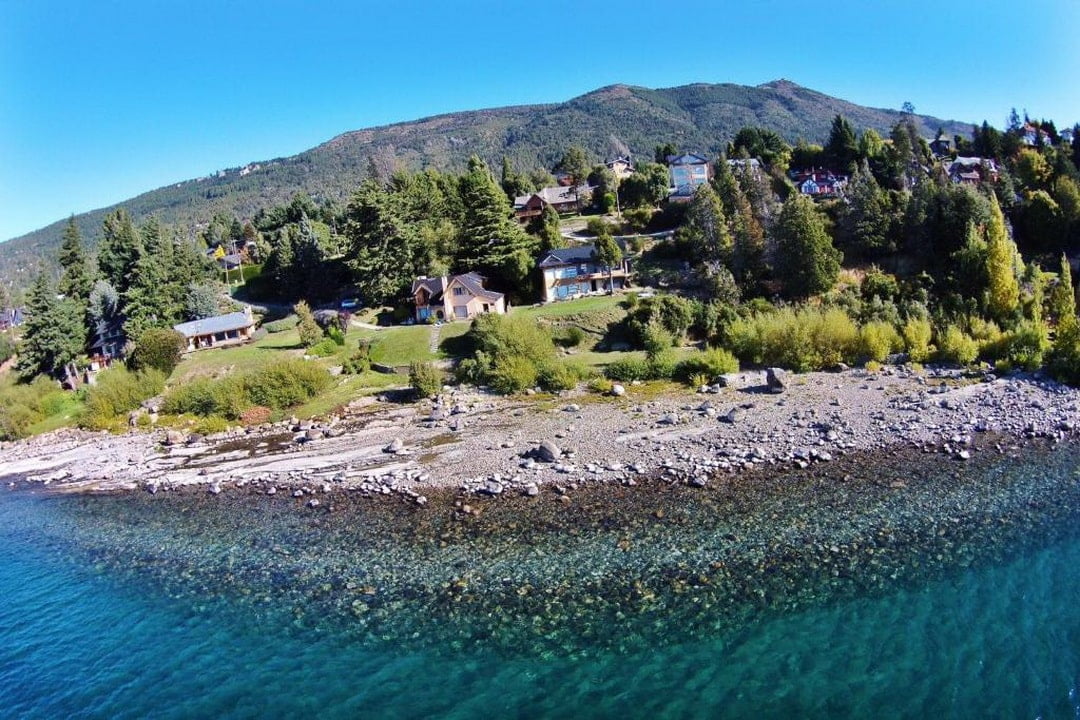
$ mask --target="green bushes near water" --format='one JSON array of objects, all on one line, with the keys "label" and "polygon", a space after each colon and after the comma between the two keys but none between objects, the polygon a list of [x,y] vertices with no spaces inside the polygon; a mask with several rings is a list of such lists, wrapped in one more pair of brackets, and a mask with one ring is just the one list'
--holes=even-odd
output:
[{"label": "green bushes near water", "polygon": [[254,405],[280,410],[304,403],[328,388],[332,381],[329,371],[317,364],[296,358],[272,364],[245,374],[216,379],[201,378],[176,388],[166,395],[163,407],[164,412],[175,414],[188,413],[205,417],[214,415],[233,420],[239,419],[243,412]]},{"label": "green bushes near water", "polygon": [[457,369],[457,378],[462,381],[488,385],[497,392],[510,394],[537,387],[553,392],[571,388],[587,376],[587,371],[558,357],[551,332],[527,317],[486,314],[476,318],[466,338],[474,348],[472,356],[461,361]]},{"label": "green bushes near water", "polygon": [[98,374],[94,385],[87,387],[85,394],[85,407],[79,421],[82,426],[98,429],[104,429],[114,426],[119,418],[129,412],[138,408],[143,401],[161,393],[164,389],[165,375],[161,370],[152,367],[132,372],[122,365],[115,365]]},{"label": "green bushes near water", "polygon": [[801,372],[830,367],[840,362],[855,362],[860,349],[860,336],[858,326],[844,311],[837,308],[822,309],[806,307],[796,310],[786,307],[773,312],[756,314],[734,320],[727,328],[727,344],[741,361],[758,365],[774,365]]},{"label": "green bushes near water", "polygon": [[61,389],[56,382],[42,376],[28,384],[17,384],[10,376],[6,378],[0,377],[0,440],[13,440],[25,437],[31,434],[33,426],[50,418],[77,411],[78,401],[74,394]]}]

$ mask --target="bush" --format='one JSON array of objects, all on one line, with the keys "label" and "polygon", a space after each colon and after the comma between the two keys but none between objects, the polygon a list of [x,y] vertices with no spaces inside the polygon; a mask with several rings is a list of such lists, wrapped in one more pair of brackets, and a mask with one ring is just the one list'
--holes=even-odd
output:
[{"label": "bush", "polygon": [[345,334],[341,329],[341,328],[335,325],[329,325],[326,330],[325,333],[328,339],[332,340],[337,346],[342,347],[344,346],[346,341]]},{"label": "bush", "polygon": [[970,365],[977,358],[979,349],[976,341],[955,325],[949,325],[939,339],[939,356],[942,360],[963,365]]},{"label": "bush", "polygon": [[675,375],[683,379],[688,379],[697,374],[706,377],[705,383],[690,383],[694,385],[713,383],[717,377],[730,373],[738,372],[739,368],[738,360],[728,350],[721,348],[709,348],[701,352],[697,352],[680,362]]},{"label": "bush", "polygon": [[606,367],[604,373],[608,379],[621,382],[643,381],[650,378],[650,365],[644,358],[628,357],[613,362]]},{"label": "bush", "polygon": [[581,371],[573,366],[560,362],[556,362],[543,366],[539,371],[537,377],[537,385],[550,392],[556,392],[574,389],[581,378]]},{"label": "bush", "polygon": [[901,329],[905,348],[912,363],[921,363],[926,361],[935,350],[930,344],[932,337],[932,327],[930,321],[922,318],[910,318]]},{"label": "bush", "polygon": [[674,377],[679,363],[677,355],[673,349],[669,348],[657,353],[651,353],[647,355],[648,377],[655,380],[670,379]]},{"label": "bush", "polygon": [[95,385],[88,387],[85,398],[85,409],[80,421],[84,426],[98,428],[108,427],[121,415],[139,407],[141,402],[161,392],[164,387],[164,374],[159,370],[153,368],[136,372],[132,372],[121,366],[117,365],[98,374]]},{"label": "bush", "polygon": [[559,328],[555,334],[555,340],[561,345],[565,347],[575,347],[579,346],[584,342],[586,335],[585,330],[575,325]]},{"label": "bush", "polygon": [[520,392],[537,385],[538,375],[537,367],[529,358],[522,355],[506,355],[495,360],[487,379],[491,387],[498,392],[505,394]]},{"label": "bush", "polygon": [[254,406],[249,408],[239,415],[239,420],[246,425],[257,425],[269,422],[272,416],[272,412],[270,408],[263,406]]},{"label": "bush", "polygon": [[748,363],[780,366],[800,372],[830,367],[842,361],[852,362],[859,346],[859,331],[853,320],[840,308],[821,309],[805,307],[796,311],[788,307],[764,314],[756,313],[747,318],[735,319],[727,328],[727,344],[739,359]]},{"label": "bush", "polygon": [[129,364],[133,370],[141,370],[156,369],[168,377],[179,363],[186,344],[185,337],[175,330],[164,328],[150,328],[139,335],[136,341],[134,350],[129,358]]},{"label": "bush", "polygon": [[671,333],[666,330],[657,323],[653,322],[645,327],[642,337],[642,345],[647,354],[656,354],[672,348],[674,344],[674,338]]},{"label": "bush", "polygon": [[239,419],[252,403],[249,400],[243,376],[232,376],[219,380],[200,378],[175,388],[167,395],[163,404],[163,411],[172,414],[192,414],[202,416],[218,415],[234,419]]},{"label": "bush", "polygon": [[1057,380],[1076,386],[1080,384],[1080,323],[1074,318],[1067,318],[1059,323],[1053,349],[1049,359],[1048,366],[1051,373]]},{"label": "bush", "polygon": [[0,376],[0,440],[12,440],[27,436],[32,426],[48,417],[72,410],[74,395],[59,388],[56,382],[42,376],[27,384],[6,383],[4,376]]},{"label": "bush", "polygon": [[414,362],[410,365],[409,376],[410,387],[415,391],[418,398],[426,398],[438,395],[443,385],[443,373],[430,363]]},{"label": "bush", "polygon": [[262,405],[276,409],[281,409],[297,405],[310,399],[327,388],[332,382],[332,378],[326,369],[317,364],[297,359],[292,359],[267,366],[247,376],[244,383],[251,404]]},{"label": "bush", "polygon": [[15,349],[15,344],[6,334],[0,333],[0,364],[1,364],[14,356],[16,348]]},{"label": "bush", "polygon": [[264,324],[261,327],[269,333],[276,333],[288,331],[297,326],[299,319],[295,314],[290,314],[284,318]]},{"label": "bush", "polygon": [[614,384],[611,380],[605,377],[596,377],[587,382],[587,388],[592,392],[603,394],[608,394],[613,390]]},{"label": "bush", "polygon": [[860,345],[860,351],[866,359],[880,363],[884,361],[888,355],[900,349],[903,345],[902,339],[895,329],[891,324],[880,321],[874,321],[865,324],[859,331]]},{"label": "bush", "polygon": [[337,352],[338,344],[330,337],[326,337],[307,349],[307,354],[312,356],[321,357],[329,357],[333,355]]},{"label": "bush", "polygon": [[1047,329],[1045,323],[1029,320],[1023,320],[1012,330],[1005,334],[999,346],[1000,350],[999,359],[1005,361],[1012,367],[1019,367],[1032,372],[1043,365],[1045,355],[1050,348]]}]

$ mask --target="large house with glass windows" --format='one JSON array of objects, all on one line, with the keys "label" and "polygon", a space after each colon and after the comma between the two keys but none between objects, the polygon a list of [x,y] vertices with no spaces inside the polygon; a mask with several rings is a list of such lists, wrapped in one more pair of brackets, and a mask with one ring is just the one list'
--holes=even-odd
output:
[{"label": "large house with glass windows", "polygon": [[415,305],[415,318],[418,322],[460,320],[469,319],[484,313],[506,313],[505,295],[484,288],[485,278],[477,273],[471,272],[461,275],[436,277],[432,278],[422,277],[413,281],[412,294]]},{"label": "large house with glass windows", "polygon": [[[542,256],[539,262],[543,280],[543,301],[547,302],[600,292],[607,292],[609,280],[609,267],[595,260],[593,246],[580,246],[572,248],[554,249]],[[610,279],[614,291],[626,287],[629,272],[629,263],[624,257],[618,264],[610,268]]]}]

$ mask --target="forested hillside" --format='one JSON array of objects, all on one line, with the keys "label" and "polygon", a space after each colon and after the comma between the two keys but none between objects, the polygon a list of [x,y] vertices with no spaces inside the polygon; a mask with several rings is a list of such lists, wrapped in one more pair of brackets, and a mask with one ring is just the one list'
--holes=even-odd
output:
[{"label": "forested hillside", "polygon": [[[842,113],[857,130],[872,128],[884,135],[899,119],[900,111],[867,108],[780,80],[753,87],[725,84],[698,84],[659,90],[619,85],[601,89],[563,103],[461,112],[346,133],[297,156],[258,162],[154,190],[112,206],[76,216],[78,227],[91,246],[96,245],[106,213],[122,205],[138,223],[153,213],[165,225],[194,228],[205,225],[217,213],[248,219],[260,210],[286,203],[297,193],[305,192],[318,203],[343,203],[372,171],[386,173],[396,167],[461,172],[472,154],[497,167],[501,156],[507,156],[516,170],[526,173],[535,168],[551,168],[568,145],[577,145],[600,158],[623,154],[649,157],[657,144],[673,143],[686,150],[715,154],[745,125],[771,128],[788,141],[825,142],[834,116]],[[26,288],[34,268],[53,262],[66,219],[58,218],[56,223],[3,244],[0,254],[0,276]],[[948,136],[970,133],[971,125],[916,115],[923,136],[931,137],[942,127]]]}]

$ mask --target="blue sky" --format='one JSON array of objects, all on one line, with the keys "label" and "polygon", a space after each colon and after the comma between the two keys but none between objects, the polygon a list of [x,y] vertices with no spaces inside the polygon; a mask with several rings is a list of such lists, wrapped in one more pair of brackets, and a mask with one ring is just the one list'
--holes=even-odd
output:
[{"label": "blue sky", "polygon": [[344,131],[450,111],[514,104],[560,101],[616,81],[659,88],[699,81],[757,84],[781,77],[860,104],[894,108],[910,100],[921,113],[1002,126],[1011,106],[1068,126],[1080,120],[1080,2],[1075,0],[944,2],[867,0],[820,3],[744,0],[740,2],[452,2],[295,2],[218,0],[211,2],[0,0],[0,240],[20,235],[68,215],[112,204],[156,187],[254,161],[295,154]]}]

